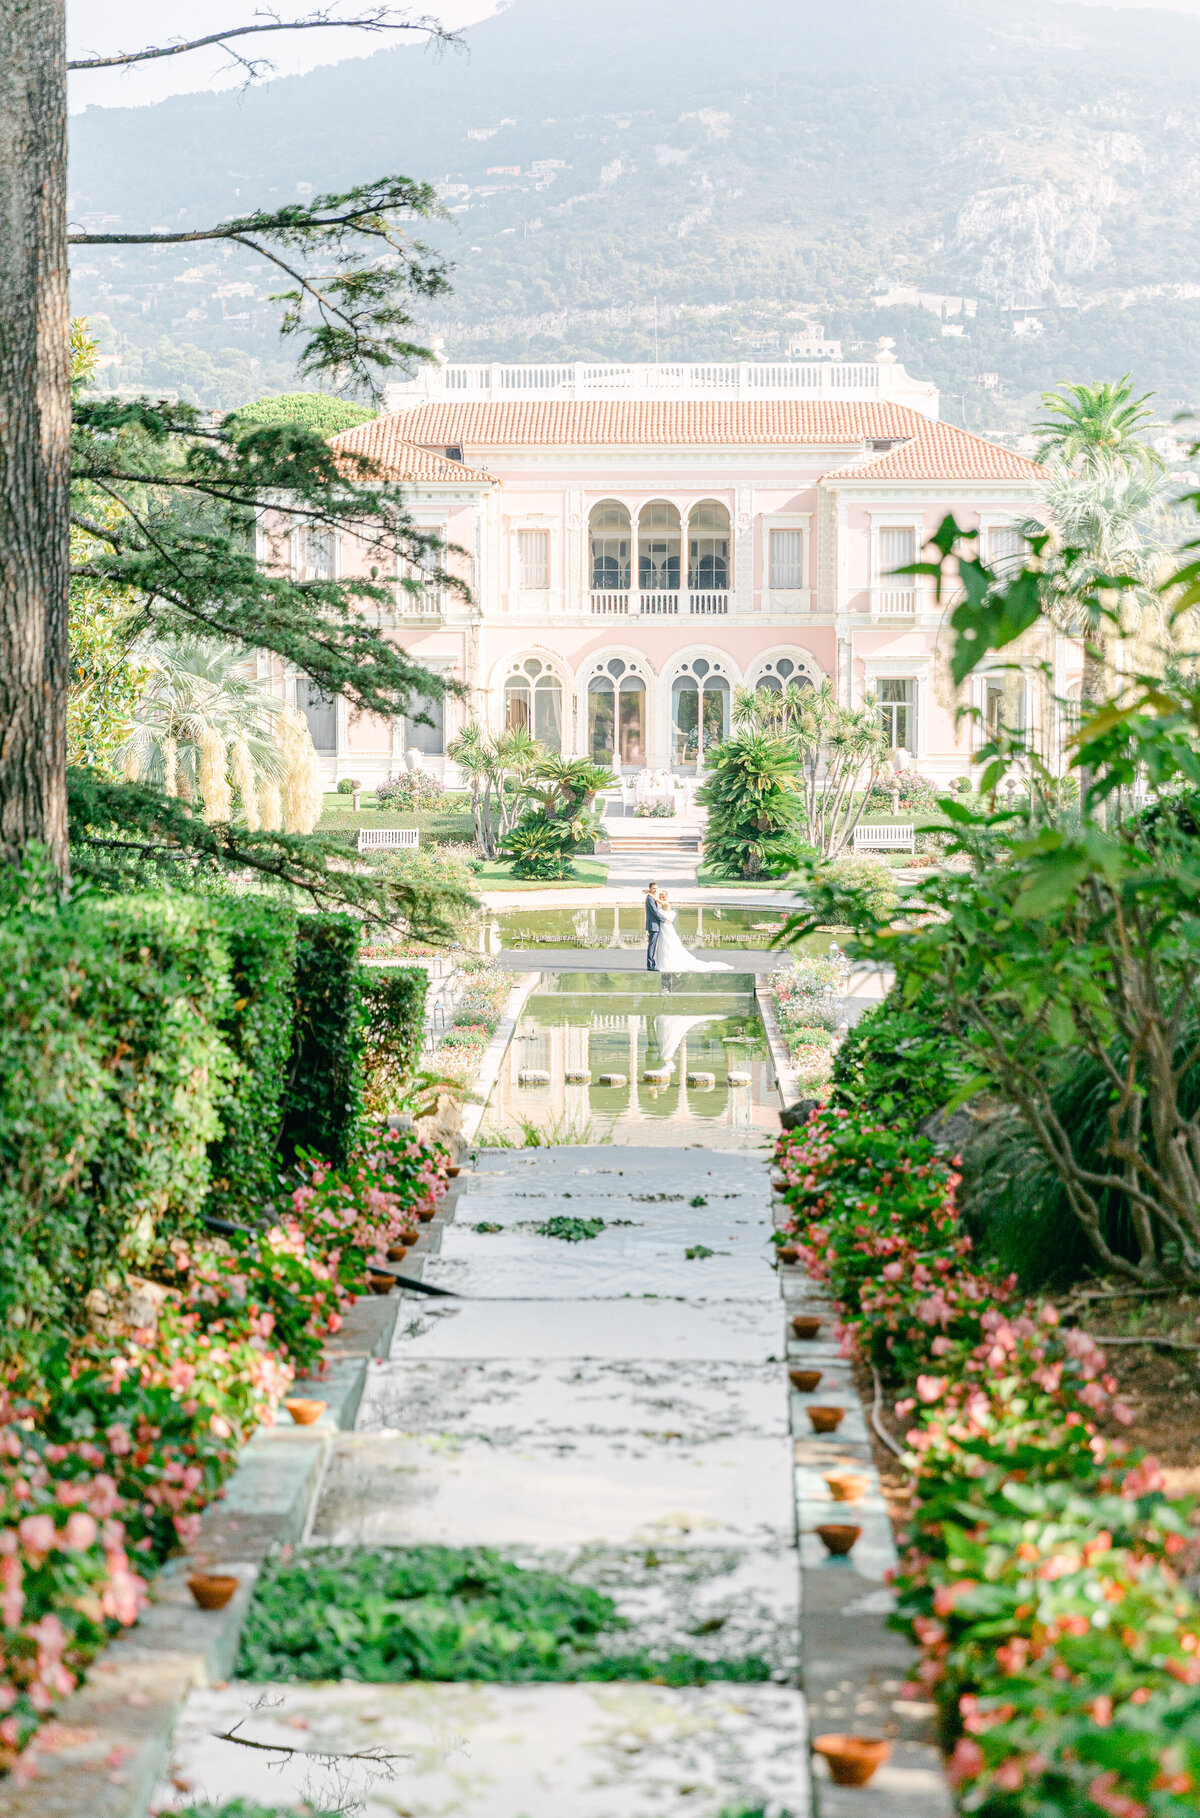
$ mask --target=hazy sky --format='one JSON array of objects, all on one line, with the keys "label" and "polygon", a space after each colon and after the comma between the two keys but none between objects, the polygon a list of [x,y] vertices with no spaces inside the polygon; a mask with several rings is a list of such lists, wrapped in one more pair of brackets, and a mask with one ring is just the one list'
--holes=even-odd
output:
[{"label": "hazy sky", "polygon": [[[252,22],[263,0],[97,0],[67,0],[72,55],[105,53],[157,45],[210,32],[218,27]],[[174,93],[238,84],[242,77],[228,70],[228,57],[219,52],[196,52],[135,68],[72,76],[72,107],[78,109],[91,104],[125,106],[151,103]],[[370,54],[387,43],[404,41],[403,34],[374,36],[354,31],[321,30],[240,41],[249,54],[270,57],[280,73],[298,73],[318,65]],[[413,13],[429,12],[453,28],[476,22],[497,10],[504,0],[417,0]],[[1085,0],[1089,4],[1127,6],[1152,5],[1200,15],[1200,0]],[[317,0],[280,1],[277,10],[285,17],[301,17],[317,9]],[[338,9],[353,17],[356,0],[338,0]],[[993,0],[1002,13],[1005,0]]]},{"label": "hazy sky", "polygon": [[[68,0],[68,26],[71,55],[110,54],[206,35],[217,28],[252,23],[265,9],[265,0]],[[73,74],[71,105],[76,110],[90,105],[125,106],[151,103],[175,93],[239,84],[242,76],[228,70],[229,58],[219,50],[194,52],[133,68]],[[270,57],[279,74],[292,74],[349,57],[369,55],[388,44],[410,41],[406,34],[330,30],[276,34],[236,41],[247,55]],[[410,8],[414,16],[429,13],[451,28],[471,24],[495,11],[504,0],[421,0]],[[300,18],[319,10],[319,0],[280,0],[272,8],[282,17]],[[339,0],[329,9],[351,17],[371,9],[371,1]]]}]

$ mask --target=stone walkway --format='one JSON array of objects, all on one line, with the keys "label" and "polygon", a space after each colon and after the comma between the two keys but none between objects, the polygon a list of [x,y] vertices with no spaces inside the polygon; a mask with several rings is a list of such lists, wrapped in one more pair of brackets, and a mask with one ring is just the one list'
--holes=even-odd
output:
[{"label": "stone walkway", "polygon": [[[814,1631],[803,1651],[824,1728],[865,1720],[893,1731],[905,1651],[882,1632],[891,1539],[847,1373],[826,1346],[789,1344],[778,1276],[770,1266],[771,1197],[767,1165],[742,1153],[605,1147],[481,1152],[423,1270],[462,1299],[404,1302],[391,1355],[372,1366],[355,1429],[336,1440],[310,1538],[313,1545],[495,1545],[522,1563],[569,1569],[612,1595],[630,1624],[628,1645],[768,1662],[770,1680],[677,1689],[651,1683],[216,1687],[192,1694],[159,1803],[164,1811],[203,1797],[334,1806],[356,1797],[366,1818],[714,1818],[764,1809],[772,1818],[884,1813],[933,1818],[948,1808],[920,1749],[881,1772],[869,1790],[843,1794],[818,1777],[814,1808],[801,1680],[801,1600]],[[872,1480],[858,1560],[826,1563],[811,1527],[832,1515],[821,1472],[844,1457]],[[809,1437],[804,1397],[789,1394],[786,1367],[798,1351],[829,1374],[828,1392],[852,1407],[843,1444]],[[559,1214],[606,1221],[599,1237],[571,1244],[536,1233],[534,1223]],[[246,1738],[303,1752],[277,1755],[216,1739],[238,1721]],[[399,1759],[385,1765],[330,1759],[373,1749]]]}]

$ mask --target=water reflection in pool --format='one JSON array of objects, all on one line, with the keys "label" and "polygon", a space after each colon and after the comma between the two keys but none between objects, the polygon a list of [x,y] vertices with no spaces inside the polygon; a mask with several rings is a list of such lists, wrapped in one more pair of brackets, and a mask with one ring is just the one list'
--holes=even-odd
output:
[{"label": "water reflection in pool", "polygon": [[[736,973],[707,977],[615,973],[546,973],[528,1001],[485,1113],[479,1139],[521,1141],[527,1124],[560,1141],[567,1136],[628,1144],[758,1148],[778,1134],[779,1098],[754,995],[754,978]],[[730,1076],[745,1076],[743,1083],[730,1083]]]},{"label": "water reflection in pool", "polygon": [[[497,911],[487,925],[492,950],[524,951],[540,948],[633,949],[645,946],[644,910],[641,905],[614,905]],[[685,944],[694,948],[768,949],[782,928],[789,911],[782,908],[685,905],[678,907],[678,931]],[[828,935],[815,934],[802,943],[803,950],[824,951],[828,945]]]}]

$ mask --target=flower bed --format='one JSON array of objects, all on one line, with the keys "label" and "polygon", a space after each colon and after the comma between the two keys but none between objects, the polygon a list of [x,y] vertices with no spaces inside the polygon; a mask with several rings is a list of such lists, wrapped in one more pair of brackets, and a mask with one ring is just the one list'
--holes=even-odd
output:
[{"label": "flower bed", "polygon": [[269,1229],[188,1245],[177,1238],[159,1258],[141,1304],[159,1309],[146,1326],[54,1344],[41,1358],[11,1371],[0,1397],[0,1768],[17,1767],[21,1752],[55,1702],[73,1689],[90,1660],[115,1631],[134,1622],[145,1600],[147,1575],[173,1553],[195,1544],[203,1508],[217,1495],[256,1424],[269,1423],[296,1375],[318,1366],[323,1338],[339,1327],[344,1307],[366,1288],[366,1270],[414,1215],[445,1191],[447,1155],[390,1133],[361,1146],[341,1172],[305,1157],[304,1178]]},{"label": "flower bed", "polygon": [[772,973],[766,982],[773,993],[778,1024],[802,1092],[822,1093],[833,1073],[832,1037],[836,1017],[833,994],[835,971],[832,961],[822,958],[802,958],[791,968]]},{"label": "flower bed", "polygon": [[1200,1603],[1185,1582],[1200,1553],[1200,1537],[1191,1501],[1167,1501],[1155,1462],[1129,1453],[1100,1429],[1099,1421],[1128,1422],[1103,1353],[1085,1333],[1063,1326],[1053,1306],[1020,1302],[1013,1279],[993,1279],[975,1262],[955,1204],[958,1175],[920,1139],[825,1108],[777,1148],[791,1216],[779,1241],[797,1242],[811,1274],[828,1283],[839,1304],[841,1343],[905,1386],[896,1412],[913,1420],[906,1437],[915,1481],[915,1513],[902,1556],[896,1622],[922,1649],[921,1686],[937,1700],[961,1810],[998,1818],[1175,1818],[1196,1811],[1200,1786]]}]

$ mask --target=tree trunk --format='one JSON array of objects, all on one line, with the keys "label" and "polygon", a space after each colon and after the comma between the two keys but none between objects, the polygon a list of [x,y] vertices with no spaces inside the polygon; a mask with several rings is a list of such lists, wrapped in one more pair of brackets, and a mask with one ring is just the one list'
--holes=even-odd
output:
[{"label": "tree trunk", "polygon": [[70,366],[66,228],[66,97],[65,0],[0,0],[0,861],[16,861],[30,841],[42,841],[62,874],[68,865],[65,774],[68,659]]}]

